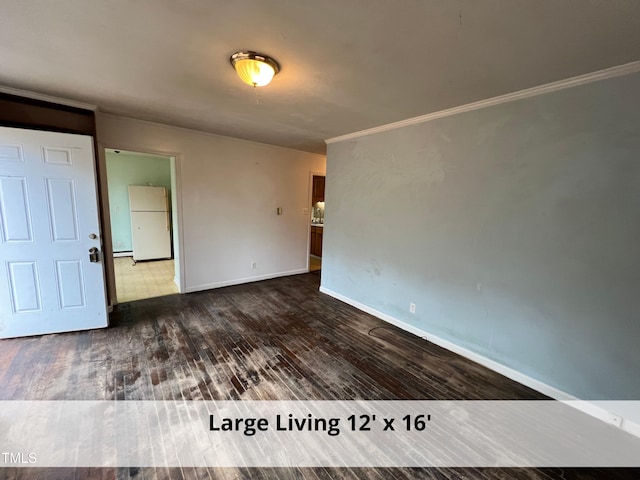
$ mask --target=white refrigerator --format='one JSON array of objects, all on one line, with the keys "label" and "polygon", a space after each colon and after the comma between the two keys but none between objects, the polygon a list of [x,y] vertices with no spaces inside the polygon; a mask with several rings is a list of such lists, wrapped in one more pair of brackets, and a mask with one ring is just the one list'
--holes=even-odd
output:
[{"label": "white refrigerator", "polygon": [[133,252],[133,261],[144,260],[171,258],[171,241],[169,203],[167,191],[165,187],[141,186],[129,185],[129,200],[131,220]]}]

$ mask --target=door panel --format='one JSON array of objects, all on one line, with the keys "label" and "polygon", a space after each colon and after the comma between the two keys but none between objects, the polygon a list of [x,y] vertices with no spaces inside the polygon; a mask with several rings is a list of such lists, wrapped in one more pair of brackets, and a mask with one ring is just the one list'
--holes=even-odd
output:
[{"label": "door panel", "polygon": [[15,313],[41,311],[40,290],[36,262],[28,262],[7,262],[13,311]]},{"label": "door panel", "polygon": [[100,248],[100,238],[92,239],[89,234],[100,235],[99,227],[92,138],[88,136],[0,127],[0,338],[14,337],[103,327],[107,325],[106,297],[103,264],[89,262],[89,248]]},{"label": "door panel", "polygon": [[0,162],[23,162],[22,150],[20,145],[11,145],[8,144],[4,145],[0,145]]},{"label": "door panel", "polygon": [[81,262],[76,260],[67,260],[69,261],[58,260],[56,263],[56,270],[58,285],[59,300],[60,308],[63,310],[70,308],[85,307],[84,284],[84,279]]},{"label": "door panel", "polygon": [[2,224],[3,240],[6,242],[18,242],[33,241],[28,201],[26,178],[15,176],[2,176],[0,179],[0,215],[2,219]]},{"label": "door panel", "polygon": [[67,165],[72,166],[72,150],[67,148],[61,148],[43,147],[44,157],[45,163],[52,164]]},{"label": "door panel", "polygon": [[65,241],[78,241],[78,233],[76,211],[76,201],[75,188],[73,180],[67,179],[57,179],[47,178],[47,187],[50,221],[52,228],[52,236],[54,242]]}]

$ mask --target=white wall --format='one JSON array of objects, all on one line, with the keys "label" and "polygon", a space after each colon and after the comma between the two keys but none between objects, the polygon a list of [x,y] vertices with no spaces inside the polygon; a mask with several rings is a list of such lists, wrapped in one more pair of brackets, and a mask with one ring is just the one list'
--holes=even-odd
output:
[{"label": "white wall", "polygon": [[[101,113],[97,115],[98,148],[114,148],[175,156],[178,174],[176,195],[181,220],[183,279],[187,292],[306,271],[308,258],[307,243],[309,216],[303,214],[303,208],[308,207],[309,171],[325,172],[325,157],[289,149]],[[282,207],[283,215],[276,215],[276,207]],[[251,261],[256,261],[256,269],[251,269]]]}]

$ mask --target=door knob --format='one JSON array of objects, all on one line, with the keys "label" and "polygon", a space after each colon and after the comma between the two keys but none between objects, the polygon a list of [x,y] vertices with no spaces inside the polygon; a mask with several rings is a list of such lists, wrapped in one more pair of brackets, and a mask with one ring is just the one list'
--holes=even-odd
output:
[{"label": "door knob", "polygon": [[94,233],[91,233],[89,236],[90,239],[96,239],[97,237],[98,236]]},{"label": "door knob", "polygon": [[97,263],[100,261],[98,248],[94,247],[93,247],[89,249],[89,259],[91,263]]}]

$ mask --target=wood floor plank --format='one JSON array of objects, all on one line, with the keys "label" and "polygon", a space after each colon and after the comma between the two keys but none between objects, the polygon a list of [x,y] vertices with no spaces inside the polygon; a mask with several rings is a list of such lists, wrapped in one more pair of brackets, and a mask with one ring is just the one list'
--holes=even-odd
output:
[{"label": "wood floor plank", "polygon": [[[115,325],[109,329],[0,341],[0,399],[149,400],[215,400],[486,399],[540,399],[546,397],[481,366],[318,292],[320,273],[311,273],[185,295],[175,295],[117,305],[111,317]],[[640,469],[476,469],[470,468],[414,469],[405,468],[385,469],[305,468],[274,469],[236,468],[179,468],[37,469],[0,469],[0,479],[54,478],[115,480],[213,479],[353,479],[508,480],[592,480],[601,479],[624,480],[640,478]]]}]

